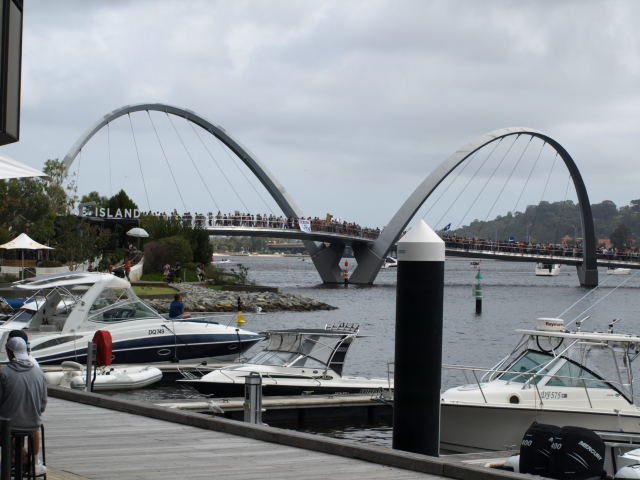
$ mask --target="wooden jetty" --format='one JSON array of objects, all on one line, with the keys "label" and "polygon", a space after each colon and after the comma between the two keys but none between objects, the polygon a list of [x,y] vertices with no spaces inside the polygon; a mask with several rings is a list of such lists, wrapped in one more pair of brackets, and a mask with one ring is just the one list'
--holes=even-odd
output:
[{"label": "wooden jetty", "polygon": [[436,458],[276,428],[255,425],[100,395],[51,387],[49,404],[45,416],[47,466],[53,469],[51,478],[65,478],[56,475],[64,472],[93,480],[125,479],[224,478],[242,480],[306,478],[319,480],[334,477],[344,479],[439,479],[444,477],[465,480],[489,480],[524,479],[530,477],[463,463],[460,459]]},{"label": "wooden jetty", "polygon": [[[391,419],[394,410],[390,405],[375,401],[371,394],[350,394],[346,395],[311,395],[289,396],[264,396],[261,404],[265,410],[262,415],[263,422],[277,426],[288,426],[301,425],[306,422],[317,421],[352,419],[358,418],[369,423],[382,419]],[[186,399],[181,401],[169,400],[154,402],[158,406],[174,409],[198,412],[210,413],[209,400],[197,399]],[[242,421],[244,417],[244,398],[214,398],[215,403],[225,411],[220,417]]]}]

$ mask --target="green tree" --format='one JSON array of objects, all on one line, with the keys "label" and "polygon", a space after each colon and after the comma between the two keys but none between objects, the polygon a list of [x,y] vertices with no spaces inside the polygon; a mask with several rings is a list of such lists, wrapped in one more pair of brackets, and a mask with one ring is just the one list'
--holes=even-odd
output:
[{"label": "green tree", "polygon": [[166,261],[171,264],[173,264],[177,261],[181,262],[183,265],[193,261],[193,251],[189,242],[181,236],[175,236],[162,239],[160,243],[164,245],[166,249]]},{"label": "green tree", "polygon": [[74,207],[77,200],[77,189],[75,180],[71,179],[63,162],[56,158],[47,160],[43,169],[43,172],[50,176],[51,180],[38,180],[44,183],[44,188],[51,201],[51,207],[53,215],[64,215],[70,213]]},{"label": "green tree", "polygon": [[193,251],[193,261],[207,265],[211,262],[213,252],[213,246],[210,240],[209,233],[205,228],[198,227],[193,230],[191,237],[191,244]]},{"label": "green tree", "polygon": [[632,245],[632,233],[629,227],[623,224],[614,229],[610,236],[610,240],[614,247],[619,249],[629,247]]},{"label": "green tree", "polygon": [[121,189],[119,192],[109,199],[106,206],[110,209],[111,215],[115,215],[119,208],[122,212],[127,209],[133,210],[137,210],[139,208],[135,202],[127,195],[125,191]]},{"label": "green tree", "polygon": [[53,243],[55,257],[67,264],[72,268],[81,263],[92,260],[100,255],[102,249],[108,241],[110,233],[108,230],[84,222],[74,215],[66,215],[58,218],[58,231]]},{"label": "green tree", "polygon": [[98,209],[102,208],[106,208],[109,200],[106,196],[101,196],[99,192],[93,191],[88,194],[83,195],[80,201],[81,204],[86,203],[95,202],[95,206],[88,207],[88,210],[94,212]]},{"label": "green tree", "polygon": [[10,231],[14,237],[22,233],[27,233],[36,240],[44,243],[55,234],[54,220],[56,215],[52,208],[52,202],[44,187],[44,182],[35,178],[18,178],[20,179],[0,180],[0,224]]}]

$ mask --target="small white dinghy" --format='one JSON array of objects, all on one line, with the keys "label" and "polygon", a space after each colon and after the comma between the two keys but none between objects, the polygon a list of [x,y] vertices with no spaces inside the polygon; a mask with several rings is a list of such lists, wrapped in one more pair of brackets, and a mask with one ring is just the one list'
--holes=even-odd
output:
[{"label": "small white dinghy", "polygon": [[[129,390],[141,388],[148,386],[161,380],[163,375],[160,369],[154,367],[133,365],[135,366],[124,366],[116,367],[112,366],[98,367],[97,372],[93,386],[93,391],[122,390]],[[51,385],[81,390],[85,389],[86,383],[86,376],[85,367],[77,362],[67,361],[61,363],[62,371],[46,372],[45,377],[48,384]]]}]

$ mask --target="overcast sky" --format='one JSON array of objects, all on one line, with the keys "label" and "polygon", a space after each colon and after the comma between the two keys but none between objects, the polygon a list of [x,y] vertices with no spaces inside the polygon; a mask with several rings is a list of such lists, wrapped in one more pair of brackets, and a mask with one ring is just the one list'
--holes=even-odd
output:
[{"label": "overcast sky", "polygon": [[[248,147],[284,185],[307,216],[331,214],[369,226],[384,226],[419,183],[453,152],[476,137],[502,127],[519,126],[540,129],[561,143],[572,154],[585,180],[593,204],[609,198],[620,206],[640,197],[639,133],[640,127],[640,2],[624,1],[332,1],[75,1],[25,0],[21,141],[0,151],[38,169],[47,158],[63,157],[81,134],[103,115],[127,104],[163,103],[191,109],[225,128]],[[108,140],[103,131],[88,144],[79,175],[80,194],[97,189],[106,196],[124,187],[143,209],[200,211],[246,209],[256,213],[274,202],[251,199],[253,189],[236,184],[237,197],[226,192],[222,176],[211,169],[211,157],[222,159],[227,153],[211,137],[209,154],[191,128],[175,118],[179,139],[166,117],[152,116],[166,151],[160,150],[148,116],[136,114],[113,123]],[[518,210],[540,198],[545,180],[530,183]],[[565,199],[566,170],[557,169],[558,187],[547,193],[547,200]],[[479,199],[475,218],[483,218],[490,210],[494,199]],[[516,199],[512,196],[493,209],[492,217],[513,209]],[[189,154],[206,178],[209,192],[194,172]],[[467,208],[456,207],[458,213],[442,220],[458,222]],[[536,174],[542,180],[549,173],[550,163]],[[132,141],[131,124],[139,143],[137,154]],[[140,178],[140,164],[144,171],[147,193]],[[116,172],[104,170],[110,160]]]}]

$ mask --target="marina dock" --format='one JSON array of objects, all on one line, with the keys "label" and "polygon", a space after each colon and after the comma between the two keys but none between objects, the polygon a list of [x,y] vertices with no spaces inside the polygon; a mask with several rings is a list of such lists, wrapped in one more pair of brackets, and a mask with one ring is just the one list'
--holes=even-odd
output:
[{"label": "marina dock", "polygon": [[50,477],[57,480],[83,478],[94,480],[125,479],[221,478],[239,479],[290,478],[325,479],[333,476],[343,479],[357,478],[378,479],[421,479],[456,478],[462,480],[489,480],[524,479],[524,476],[462,462],[460,458],[436,458],[271,427],[255,425],[152,405],[53,387],[50,391],[50,400],[45,416],[47,465],[52,469]]}]

